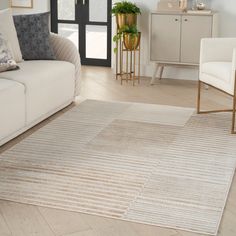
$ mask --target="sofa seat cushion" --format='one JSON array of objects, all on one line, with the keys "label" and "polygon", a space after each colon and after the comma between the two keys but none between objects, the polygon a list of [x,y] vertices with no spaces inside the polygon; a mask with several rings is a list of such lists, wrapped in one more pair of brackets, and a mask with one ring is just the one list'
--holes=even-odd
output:
[{"label": "sofa seat cushion", "polygon": [[24,85],[26,89],[26,118],[27,124],[34,122],[56,109],[73,100],[74,95],[75,81],[75,69],[73,64],[67,62],[61,61],[26,61],[19,63],[20,70],[16,71],[12,71],[0,73],[2,77],[16,81]]},{"label": "sofa seat cushion", "polygon": [[13,81],[0,78],[0,106],[1,110],[0,115],[0,141],[4,138],[11,135],[25,126],[25,90],[24,86],[20,83]]},{"label": "sofa seat cushion", "polygon": [[232,63],[230,62],[206,62],[208,63],[203,63],[200,69],[200,80],[204,82],[212,85],[217,88],[225,91],[231,94],[232,94],[233,90],[232,92]]}]

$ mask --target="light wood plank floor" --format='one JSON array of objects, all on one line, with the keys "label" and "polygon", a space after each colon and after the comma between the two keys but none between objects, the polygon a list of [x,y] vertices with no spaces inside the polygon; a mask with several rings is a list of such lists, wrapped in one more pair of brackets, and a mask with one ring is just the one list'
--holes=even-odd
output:
[{"label": "light wood plank floor", "polygon": [[[127,222],[100,217],[65,211],[34,206],[22,204],[0,200],[0,236],[195,236],[199,235],[178,230],[168,229]],[[141,81],[141,84],[134,87],[130,84],[125,83],[122,87],[119,82],[114,79],[111,69],[106,68],[82,67],[83,88],[78,103],[85,98],[114,101],[121,101],[138,102],[179,106],[188,107],[195,107],[196,99],[197,86],[196,82],[165,79],[156,82],[154,86],[149,85],[150,79],[144,77]],[[220,229],[219,236],[236,236],[236,179],[235,177]],[[217,92],[212,89],[207,90],[203,89],[203,104],[205,109],[214,108],[219,108],[231,105],[231,98]],[[0,153],[9,148],[18,142],[66,111],[75,105],[72,105],[53,116],[19,137],[0,148]]]}]

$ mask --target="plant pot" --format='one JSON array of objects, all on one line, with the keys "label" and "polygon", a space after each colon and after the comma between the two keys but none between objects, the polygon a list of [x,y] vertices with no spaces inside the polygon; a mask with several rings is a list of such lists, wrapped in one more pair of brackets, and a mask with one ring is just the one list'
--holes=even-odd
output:
[{"label": "plant pot", "polygon": [[140,31],[138,34],[139,35],[133,35],[129,33],[125,33],[123,36],[124,45],[127,50],[136,50],[138,47],[140,43],[141,35]]},{"label": "plant pot", "polygon": [[125,26],[126,25],[128,26],[137,25],[137,14],[117,14],[116,16],[116,20],[118,29],[119,29]]}]

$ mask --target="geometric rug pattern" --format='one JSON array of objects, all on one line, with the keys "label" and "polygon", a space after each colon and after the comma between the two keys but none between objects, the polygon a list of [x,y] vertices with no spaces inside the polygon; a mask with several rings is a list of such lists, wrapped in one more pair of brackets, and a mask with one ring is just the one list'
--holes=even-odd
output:
[{"label": "geometric rug pattern", "polygon": [[227,199],[235,169],[236,161],[236,138],[229,133],[231,116],[227,113],[203,115],[195,115],[193,109],[158,105],[132,103],[110,102],[87,100],[81,104],[73,108],[37,131],[0,155],[0,199],[97,215],[135,222],[179,229],[213,235],[217,233]]}]

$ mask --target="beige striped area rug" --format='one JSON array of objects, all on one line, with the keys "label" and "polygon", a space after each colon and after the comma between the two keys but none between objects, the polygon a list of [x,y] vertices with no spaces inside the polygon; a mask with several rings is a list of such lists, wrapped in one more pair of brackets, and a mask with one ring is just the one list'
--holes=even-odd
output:
[{"label": "beige striped area rug", "polygon": [[97,215],[130,221],[214,235],[217,233],[234,173],[236,161],[236,137],[229,134],[230,120],[230,114],[195,115],[193,109],[166,106],[131,103],[107,102],[88,100],[59,117],[0,155],[0,199]]}]

